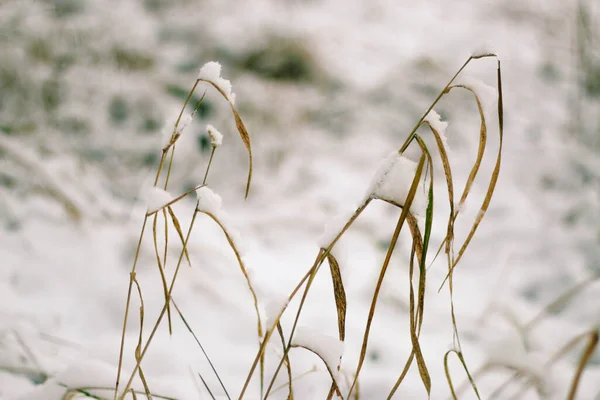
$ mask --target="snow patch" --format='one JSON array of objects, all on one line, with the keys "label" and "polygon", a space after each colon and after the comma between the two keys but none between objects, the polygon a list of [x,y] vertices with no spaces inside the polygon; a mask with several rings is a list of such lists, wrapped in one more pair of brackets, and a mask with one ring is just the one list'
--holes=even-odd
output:
[{"label": "snow patch", "polygon": [[447,141],[447,137],[445,133],[448,123],[447,121],[442,121],[440,115],[436,111],[432,109],[427,115],[424,120],[429,123],[432,128],[438,132],[444,147],[448,152],[448,148],[449,149]]},{"label": "snow patch", "polygon": [[216,217],[219,213],[221,209],[222,203],[221,197],[206,186],[203,186],[196,191],[198,202],[198,210],[214,215]]},{"label": "snow patch", "polygon": [[493,87],[476,78],[468,76],[465,76],[458,79],[455,84],[469,88],[476,94],[480,101],[484,115],[488,124],[489,122],[497,113],[498,91]]},{"label": "snow patch", "polygon": [[197,208],[198,210],[212,215],[219,221],[241,257],[245,255],[247,251],[247,247],[242,239],[240,232],[234,228],[229,215],[222,208],[222,197],[206,186],[203,186],[196,191],[198,202]]},{"label": "snow patch", "polygon": [[221,64],[217,62],[212,61],[203,65],[200,70],[197,79],[210,82],[217,86],[225,95],[228,100],[231,104],[235,104],[235,93],[232,92],[232,86],[230,81],[221,77]]},{"label": "snow patch", "polygon": [[325,249],[329,247],[334,240],[339,234],[351,218],[357,209],[355,207],[339,214],[327,223],[325,224],[323,232],[317,240],[317,244],[320,248]]},{"label": "snow patch", "polygon": [[292,345],[307,348],[315,352],[321,357],[338,383],[338,370],[344,351],[344,343],[338,339],[321,333],[306,327],[298,327],[292,339]]},{"label": "snow patch", "polygon": [[265,307],[266,323],[267,329],[270,329],[272,324],[274,324],[277,318],[282,311],[287,307],[289,299],[287,295],[280,293],[271,293],[265,300]]},{"label": "snow patch", "polygon": [[223,135],[215,128],[211,125],[209,123],[206,127],[207,132],[209,136],[210,142],[212,147],[218,147],[222,145]]},{"label": "snow patch", "polygon": [[146,197],[146,204],[148,212],[154,212],[160,210],[173,200],[172,195],[168,192],[164,190],[157,187],[152,187],[154,188],[150,189]]},{"label": "snow patch", "polygon": [[[395,150],[385,159],[381,163],[371,182],[366,194],[366,198],[374,198],[393,202],[402,206],[408,196],[417,167],[417,163],[407,158]],[[417,215],[423,215],[425,211],[427,203],[424,193],[423,181],[421,181],[417,190],[411,206],[411,211]]]}]

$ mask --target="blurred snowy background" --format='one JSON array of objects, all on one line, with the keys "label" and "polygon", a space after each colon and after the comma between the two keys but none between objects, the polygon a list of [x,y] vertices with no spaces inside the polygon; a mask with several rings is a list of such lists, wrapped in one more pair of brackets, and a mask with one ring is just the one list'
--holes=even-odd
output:
[{"label": "blurred snowy background", "polygon": [[[582,346],[548,368],[543,364],[570,339],[600,325],[600,285],[589,284],[521,337],[518,332],[553,299],[577,283],[594,279],[600,274],[600,3],[592,0],[425,1],[259,0],[242,2],[218,0],[2,0],[0,8],[0,399],[59,399],[65,391],[61,385],[113,385],[128,278],[144,210],[137,197],[159,161],[162,123],[176,116],[202,64],[212,60],[223,63],[223,75],[232,81],[239,110],[251,135],[255,162],[254,180],[248,201],[243,201],[247,159],[227,104],[212,90],[180,142],[170,191],[180,193],[200,183],[211,150],[204,125],[213,123],[226,137],[217,153],[208,184],[221,194],[226,208],[250,249],[247,257],[264,297],[289,291],[310,266],[317,249],[316,241],[326,222],[361,198],[380,159],[399,147],[426,108],[471,53],[486,48],[502,59],[505,115],[505,147],[500,179],[490,210],[455,276],[457,315],[467,362],[473,372],[486,363],[505,362],[530,373],[536,383],[521,398],[565,398]],[[225,239],[208,220],[201,219],[190,246],[195,268],[186,268],[174,296],[233,394],[238,393],[257,349],[251,298]],[[398,211],[380,203],[367,211],[347,237],[344,276],[348,292],[348,335],[342,368],[354,371],[372,290]],[[374,324],[371,342],[360,382],[361,399],[381,399],[389,393],[409,354],[407,259],[398,255],[394,260]],[[172,339],[164,328],[143,364],[153,391],[185,399],[203,398],[196,388],[196,372],[200,371],[217,393],[216,379],[183,325],[177,321]],[[432,375],[432,399],[448,398],[442,355],[453,346],[447,292],[436,293],[445,273],[443,262],[433,265],[421,344]],[[450,123],[447,133],[457,179],[464,181],[477,150],[479,118],[471,96],[454,92],[435,109]],[[326,271],[321,274],[300,323],[336,336],[335,308]],[[325,398],[329,379],[316,357],[299,357],[298,374],[318,368],[298,379],[298,398]],[[150,242],[143,248],[138,277],[144,283],[146,308],[159,308],[162,296]],[[517,384],[493,393],[513,372],[501,368],[477,380],[483,398],[512,398],[523,388]],[[600,398],[600,352],[595,352],[582,379],[578,399]],[[465,73],[495,86],[496,62],[484,59],[469,66]],[[427,398],[415,367],[397,393],[398,398]],[[128,337],[126,368],[131,368],[137,332],[134,322]],[[193,206],[191,199],[175,207],[183,223],[189,223]],[[457,361],[451,370],[458,387],[465,376]],[[494,148],[485,159],[482,175],[491,175]],[[103,368],[109,372],[106,384],[93,381]],[[444,223],[434,226],[434,239],[443,239]],[[490,140],[497,145],[497,126],[491,123]],[[481,200],[486,188],[485,181],[474,189]],[[401,255],[411,250],[400,242]],[[458,398],[473,396],[467,389]]]}]

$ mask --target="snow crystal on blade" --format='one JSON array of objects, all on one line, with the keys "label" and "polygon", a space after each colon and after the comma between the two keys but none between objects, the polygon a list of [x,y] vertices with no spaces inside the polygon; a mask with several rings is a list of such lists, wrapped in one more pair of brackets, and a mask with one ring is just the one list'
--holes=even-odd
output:
[{"label": "snow crystal on blade", "polygon": [[233,104],[235,104],[235,93],[232,92],[232,86],[230,81],[221,77],[221,64],[217,62],[212,61],[203,65],[200,70],[198,76],[199,80],[207,81],[211,82],[221,89],[225,94],[227,99]]},{"label": "snow crystal on blade", "polygon": [[[409,193],[417,167],[417,163],[407,158],[395,150],[383,161],[374,176],[367,192],[366,197],[374,198],[393,202],[399,205],[404,205],[406,199]],[[426,207],[426,200],[424,194],[422,181],[418,187],[410,210],[417,215],[423,215]]]},{"label": "snow crystal on blade", "polygon": [[148,212],[153,212],[161,209],[167,204],[173,200],[171,194],[164,190],[157,187],[153,187],[147,195],[146,202]]},{"label": "snow crystal on blade", "polygon": [[216,216],[219,212],[221,208],[222,202],[221,197],[206,186],[204,186],[195,191],[198,199],[198,210],[209,213]]},{"label": "snow crystal on blade", "polygon": [[445,132],[448,125],[448,121],[442,121],[440,115],[436,111],[432,109],[427,115],[424,120],[429,123],[432,128],[438,132],[441,139],[443,145],[448,152],[447,138]]},{"label": "snow crystal on blade", "polygon": [[212,147],[218,147],[222,144],[223,136],[215,127],[209,124],[206,127],[207,132],[209,136],[210,142]]},{"label": "snow crystal on blade", "polygon": [[338,367],[340,364],[344,351],[344,343],[338,339],[321,333],[306,327],[300,327],[296,330],[292,340],[292,345],[294,345],[310,349],[319,355],[323,359],[329,370],[333,373],[334,377],[337,377]]}]

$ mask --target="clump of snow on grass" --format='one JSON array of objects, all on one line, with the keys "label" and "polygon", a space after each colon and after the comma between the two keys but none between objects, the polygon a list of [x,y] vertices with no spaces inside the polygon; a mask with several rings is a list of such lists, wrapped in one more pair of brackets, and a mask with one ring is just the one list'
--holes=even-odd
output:
[{"label": "clump of snow on grass", "polygon": [[490,48],[484,43],[483,43],[475,47],[471,53],[471,56],[474,58],[482,57],[482,56],[490,54],[494,54],[494,52],[490,50]]},{"label": "clump of snow on grass", "polygon": [[348,210],[344,211],[325,224],[323,232],[317,240],[317,244],[320,248],[325,249],[329,247],[333,241],[338,235],[351,218],[356,210],[356,207]]},{"label": "clump of snow on grass", "polygon": [[[389,201],[402,206],[408,196],[417,167],[417,163],[407,158],[395,150],[385,159],[381,163],[370,184],[366,194],[366,198],[374,198]],[[411,206],[411,210],[415,215],[423,215],[426,207],[426,200],[423,188],[423,181],[421,181],[417,189]]]},{"label": "clump of snow on grass", "polygon": [[275,322],[280,313],[287,307],[289,299],[287,295],[280,293],[271,293],[265,300],[265,307],[266,325],[268,330]]},{"label": "clump of snow on grass", "polygon": [[207,186],[203,186],[196,191],[198,202],[198,210],[217,216],[217,215],[221,209],[222,204],[222,200],[220,196],[214,192]]},{"label": "clump of snow on grass", "polygon": [[436,111],[432,109],[427,115],[424,120],[429,123],[432,128],[438,132],[441,139],[442,143],[446,150],[449,149],[445,132],[448,125],[448,121],[442,121],[440,115]]},{"label": "clump of snow on grass", "polygon": [[189,115],[182,116],[177,126],[175,126],[177,119],[173,118],[167,119],[162,129],[162,139],[161,148],[166,149],[170,145],[176,141],[183,132],[191,123],[193,118],[191,114],[187,114]]},{"label": "clump of snow on grass", "polygon": [[209,136],[210,142],[212,147],[218,147],[222,144],[223,136],[217,129],[212,126],[212,125],[208,124],[206,127],[207,132]]},{"label": "clump of snow on grass", "polygon": [[239,231],[233,227],[228,214],[222,210],[222,197],[206,186],[203,186],[196,191],[198,202],[197,207],[199,211],[210,214],[220,222],[229,238],[237,250],[240,256],[244,256],[247,249]]},{"label": "clump of snow on grass", "polygon": [[309,349],[317,354],[322,358],[326,365],[333,375],[337,383],[338,370],[344,351],[344,343],[338,339],[321,333],[306,327],[298,327],[292,339],[292,345]]},{"label": "clump of snow on grass", "polygon": [[476,94],[479,99],[487,122],[491,120],[497,113],[498,91],[493,87],[476,78],[468,76],[464,76],[459,78],[455,83],[455,85],[460,85],[469,88]]},{"label": "clump of snow on grass", "polygon": [[174,199],[173,198],[170,193],[158,187],[154,187],[149,190],[146,196],[146,203],[148,212],[154,212],[161,209]]},{"label": "clump of snow on grass", "polygon": [[221,64],[217,62],[212,61],[203,65],[200,70],[198,76],[198,80],[208,81],[219,87],[229,101],[233,104],[235,104],[235,93],[232,92],[232,86],[230,81],[221,77]]},{"label": "clump of snow on grass", "polygon": [[215,217],[219,219],[231,241],[237,250],[240,257],[245,256],[247,252],[247,248],[246,244],[242,239],[241,233],[238,229],[234,228],[232,223],[228,214],[221,210]]}]

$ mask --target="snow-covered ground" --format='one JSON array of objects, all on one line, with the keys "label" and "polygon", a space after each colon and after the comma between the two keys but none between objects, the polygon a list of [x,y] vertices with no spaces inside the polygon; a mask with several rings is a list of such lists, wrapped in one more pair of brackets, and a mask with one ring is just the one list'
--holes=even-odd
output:
[{"label": "snow-covered ground", "polygon": [[[599,74],[600,8],[593,2],[534,1],[477,2],[436,0],[423,2],[318,0],[273,1],[101,0],[40,2],[15,0],[0,2],[0,219],[0,399],[61,399],[67,387],[114,387],[129,276],[147,204],[142,199],[160,158],[162,120],[174,120],[203,63],[214,60],[223,64],[222,76],[232,81],[235,104],[251,136],[255,171],[249,197],[244,200],[248,158],[226,101],[209,84],[200,84],[198,98],[207,90],[205,103],[179,138],[169,191],[174,197],[202,183],[211,148],[206,126],[211,123],[224,134],[206,183],[222,197],[222,211],[237,246],[245,248],[243,259],[257,292],[263,320],[274,312],[314,262],[325,226],[338,215],[347,215],[362,200],[380,163],[399,146],[448,80],[473,52],[494,51],[502,61],[505,120],[505,139],[501,174],[491,206],[454,277],[455,307],[465,358],[472,373],[489,364],[503,366],[475,377],[482,398],[514,399],[527,381],[531,382],[522,398],[566,398],[583,346],[579,345],[551,366],[545,365],[568,341],[600,325],[600,285],[592,282],[532,326],[527,326],[552,300],[577,283],[595,279],[600,273],[600,127]],[[193,267],[182,265],[173,297],[209,355],[230,395],[237,398],[259,346],[252,295],[222,229],[205,214],[197,218],[188,247]],[[400,211],[387,203],[374,201],[335,248],[348,298],[347,331],[341,367],[343,386],[356,368],[371,297]],[[386,398],[410,353],[408,274],[409,236],[403,231],[382,290],[359,383],[361,399]],[[173,336],[162,324],[142,364],[151,392],[179,399],[210,398],[197,376],[199,372],[217,397],[225,395],[193,337],[173,310]],[[431,376],[433,399],[450,398],[442,357],[454,344],[447,287],[436,292],[447,272],[442,257],[428,271],[426,307],[420,342]],[[454,91],[434,109],[449,123],[446,133],[457,189],[463,186],[477,152],[480,118],[470,95]],[[320,347],[326,358],[336,359],[337,318],[330,274],[325,267],[317,275],[301,317],[298,344]],[[295,399],[326,398],[331,380],[322,360],[304,349],[291,349]],[[148,226],[136,272],[145,298],[144,342],[165,300]],[[459,238],[465,237],[483,199],[498,143],[497,118],[490,116],[488,149],[473,194],[456,229]],[[582,376],[577,399],[600,398],[600,355],[596,350]],[[131,304],[122,381],[133,371],[139,325],[137,296]],[[427,398],[415,364],[394,398]],[[464,73],[495,87],[496,61],[485,59],[473,62]],[[458,361],[450,356],[451,373],[460,399],[475,398]],[[192,217],[195,195],[173,206],[185,233]],[[275,336],[267,350],[266,377],[276,367],[282,350]],[[171,225],[167,275],[172,275],[178,256],[177,234]],[[434,220],[432,242],[440,244],[446,228],[443,218]],[[288,333],[299,301],[293,300],[281,320]],[[444,210],[444,183],[440,179],[435,208]],[[257,373],[245,398],[260,398]],[[496,391],[516,370],[526,373],[501,391]],[[286,386],[273,392],[273,398],[287,398]],[[284,367],[274,388],[286,383]],[[94,395],[112,399],[112,392],[99,390]],[[169,198],[154,196],[156,208]],[[156,231],[165,232],[161,217]]]}]

